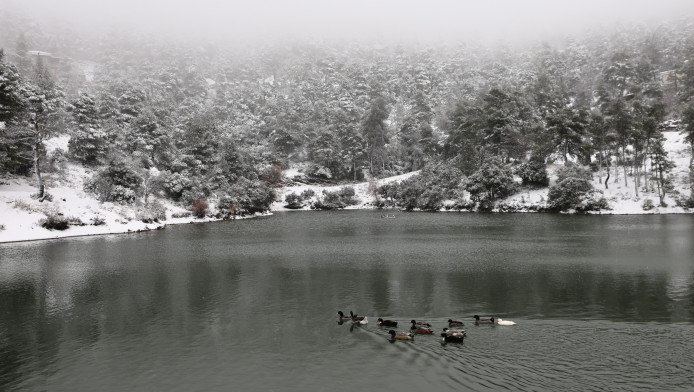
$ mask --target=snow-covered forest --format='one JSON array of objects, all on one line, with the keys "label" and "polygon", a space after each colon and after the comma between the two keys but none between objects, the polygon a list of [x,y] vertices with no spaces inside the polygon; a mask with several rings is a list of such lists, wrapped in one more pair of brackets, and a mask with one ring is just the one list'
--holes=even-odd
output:
[{"label": "snow-covered forest", "polygon": [[[694,207],[690,157],[688,179],[675,174],[672,152],[666,148],[666,133],[676,132],[691,151],[694,147],[694,26],[688,18],[653,27],[621,26],[567,38],[557,44],[538,42],[528,45],[478,45],[474,42],[441,45],[292,43],[258,45],[245,47],[166,42],[137,36],[87,36],[43,27],[28,17],[4,13],[0,27],[0,181],[25,178],[36,190],[36,197],[51,198],[51,186],[79,174],[79,190],[101,201],[140,209],[146,221],[164,219],[166,202],[197,214],[224,217],[267,211],[280,194],[278,188],[302,183],[344,185],[421,171],[404,181],[371,187],[376,206],[428,210],[452,209],[493,210],[498,201],[515,194],[552,185],[539,209],[594,211],[611,208],[601,191],[617,186],[631,189],[632,194],[652,194],[643,210],[674,203],[684,208]],[[317,208],[345,207],[339,196],[306,195]],[[302,195],[292,194],[285,204],[302,207]],[[290,170],[301,175],[293,180],[281,173]],[[39,195],[39,181],[45,182],[47,195]]]}]

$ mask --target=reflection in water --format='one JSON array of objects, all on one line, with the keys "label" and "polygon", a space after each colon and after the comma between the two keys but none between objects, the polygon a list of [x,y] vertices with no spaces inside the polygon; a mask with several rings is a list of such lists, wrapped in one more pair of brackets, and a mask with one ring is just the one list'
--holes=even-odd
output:
[{"label": "reflection in water", "polygon": [[[230,384],[241,389],[351,389],[358,387],[411,390],[424,388],[486,390],[553,390],[572,385],[582,389],[601,389],[607,381],[629,388],[652,389],[664,381],[673,389],[685,389],[694,382],[694,269],[691,258],[691,216],[573,217],[552,215],[400,214],[398,220],[381,220],[378,212],[280,213],[270,219],[172,227],[162,232],[6,245],[0,246],[0,390],[229,390]],[[449,317],[471,320],[473,314],[502,316],[520,323],[512,328],[467,325],[468,337],[463,345],[444,345],[435,337],[416,337],[415,342],[387,344],[386,332],[375,325],[378,316],[400,320],[402,330],[412,318],[424,319],[441,328]],[[371,318],[369,326],[353,328],[336,324],[336,310],[353,311]],[[335,380],[351,380],[350,385],[335,385]]]}]

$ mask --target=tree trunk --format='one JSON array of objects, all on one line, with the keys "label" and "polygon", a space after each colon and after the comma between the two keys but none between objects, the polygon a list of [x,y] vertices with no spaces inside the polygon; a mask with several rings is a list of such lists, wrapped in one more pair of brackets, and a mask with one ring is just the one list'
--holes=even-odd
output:
[{"label": "tree trunk", "polygon": [[37,191],[39,201],[43,202],[44,194],[44,186],[42,180],[40,169],[40,159],[39,152],[41,141],[40,133],[39,129],[38,120],[34,119],[34,134],[33,153],[34,167],[37,181],[38,193]]},{"label": "tree trunk", "polygon": [[622,149],[622,161],[623,159],[622,166],[623,164],[624,175],[625,187],[628,187],[627,170],[627,166],[626,162],[625,151],[626,148],[625,145]]},{"label": "tree trunk", "polygon": [[599,172],[598,170],[599,176],[599,183],[602,183],[602,152],[599,152],[598,156],[599,166]]},{"label": "tree trunk", "polygon": [[638,189],[640,185],[640,173],[639,169],[640,167],[640,163],[638,159],[638,153],[636,149],[635,149],[634,153],[633,170],[634,176],[635,196],[638,197],[639,195],[639,191]]},{"label": "tree trunk", "polygon": [[614,174],[615,178],[613,182],[616,184],[619,180],[619,175],[617,158],[619,153],[617,152],[615,155]]},{"label": "tree trunk", "polygon": [[691,149],[690,166],[689,164],[690,171],[689,175],[690,185],[690,199],[694,200],[694,140],[692,140],[690,144]]},{"label": "tree trunk", "polygon": [[[645,175],[644,176],[644,186],[647,192],[649,188],[648,176],[647,163],[647,154],[644,154],[643,157],[643,170]],[[647,147],[645,151],[648,151]]]},{"label": "tree trunk", "polygon": [[664,181],[663,172],[662,168],[658,167],[659,183],[658,185],[660,202],[661,206],[664,206],[664,200],[665,192]]}]

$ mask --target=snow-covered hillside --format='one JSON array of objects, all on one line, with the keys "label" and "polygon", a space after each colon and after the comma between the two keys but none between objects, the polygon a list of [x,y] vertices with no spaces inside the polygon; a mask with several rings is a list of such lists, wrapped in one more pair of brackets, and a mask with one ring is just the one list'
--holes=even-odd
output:
[{"label": "snow-covered hillside", "polygon": [[[602,191],[604,196],[607,200],[611,210],[598,212],[602,214],[647,214],[670,213],[684,213],[689,212],[675,205],[675,200],[672,194],[666,195],[665,200],[667,207],[660,207],[657,192],[644,192],[641,188],[637,197],[634,187],[634,178],[628,175],[627,180],[629,185],[625,186],[621,167],[619,167],[620,175],[618,183],[613,181],[614,176],[608,181],[609,188],[605,189],[605,184],[600,182],[596,173],[591,185],[596,189]],[[670,174],[673,179],[673,185],[676,191],[683,195],[689,195],[689,163],[691,155],[690,146],[684,142],[684,136],[678,132],[663,132],[666,139],[664,147],[668,154],[668,159],[672,160],[676,165]],[[500,201],[499,203],[513,206],[515,210],[522,210],[532,206],[544,205],[548,197],[548,188],[542,189],[526,190]],[[548,170],[551,177],[562,165],[560,164],[549,165]],[[655,207],[649,210],[644,210],[643,206],[645,199],[650,199]]]},{"label": "snow-covered hillside", "polygon": [[[215,218],[198,219],[190,217],[188,210],[169,202],[160,202],[166,210],[166,219],[159,222],[145,223],[141,220],[146,213],[143,208],[98,201],[94,196],[83,191],[84,180],[92,174],[78,165],[68,164],[63,172],[47,174],[44,180],[52,199],[41,202],[31,197],[36,190],[33,178],[16,178],[5,180],[0,186],[0,242],[57,238],[74,236],[133,232],[156,229],[169,224],[210,221]],[[597,189],[602,190],[611,208],[606,214],[633,214],[682,213],[689,212],[676,205],[672,195],[666,196],[667,207],[660,207],[657,194],[640,192],[636,197],[632,177],[628,178],[629,186],[624,185],[623,178],[617,183],[610,182],[608,190],[599,182],[596,175],[592,185]],[[376,208],[370,188],[387,183],[402,181],[418,173],[418,171],[375,181],[346,185],[323,186],[317,185],[306,185],[288,186],[279,190],[277,200],[271,207],[273,211],[285,211],[285,196],[294,193],[299,194],[310,189],[315,193],[310,202],[323,195],[323,191],[334,192],[345,186],[353,186],[358,204],[346,208],[351,209]],[[666,132],[666,148],[676,165],[672,172],[675,189],[685,196],[690,191],[688,185],[690,150],[682,135],[676,132]],[[547,199],[548,188],[522,191],[498,202],[504,205],[513,206],[516,211],[528,210],[532,206],[542,205]],[[60,214],[74,222],[69,229],[62,231],[48,230],[40,226],[39,221],[48,214]],[[65,148],[68,139],[56,138],[45,141],[47,149]],[[642,207],[646,199],[651,199],[656,207],[645,212]],[[297,170],[287,170],[284,175],[289,178],[299,175]],[[560,165],[550,165],[550,174],[556,173]],[[305,210],[309,209],[307,202]]]}]

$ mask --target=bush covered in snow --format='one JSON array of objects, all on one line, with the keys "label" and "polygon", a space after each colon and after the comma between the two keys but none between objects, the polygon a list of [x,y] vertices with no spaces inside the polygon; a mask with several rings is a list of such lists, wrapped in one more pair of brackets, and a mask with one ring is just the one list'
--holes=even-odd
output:
[{"label": "bush covered in snow", "polygon": [[68,219],[60,213],[56,211],[52,211],[50,212],[46,212],[46,217],[39,220],[38,225],[49,230],[64,230],[68,229],[70,225]]},{"label": "bush covered in snow", "polygon": [[101,201],[112,201],[124,204],[130,204],[134,202],[136,198],[136,193],[140,188],[142,184],[142,179],[136,171],[124,162],[113,162],[93,175],[92,178],[86,181],[84,187],[86,191],[96,194]]},{"label": "bush covered in snow", "polygon": [[157,223],[166,220],[166,207],[160,201],[156,200],[152,200],[146,205],[139,207],[136,213],[136,218],[144,223]]},{"label": "bush covered in snow", "polygon": [[648,198],[644,200],[641,206],[644,211],[649,211],[655,208],[655,205],[652,199]]},{"label": "bush covered in snow", "polygon": [[575,209],[580,203],[586,199],[586,195],[593,190],[592,185],[585,179],[570,177],[549,188],[548,197],[548,203],[551,210],[565,211],[571,209]]},{"label": "bush covered in snow", "polygon": [[461,183],[462,173],[456,168],[440,163],[436,164],[432,163],[425,166],[419,173],[399,183],[391,183],[380,186],[377,191],[377,196],[383,199],[380,207],[399,206],[408,210],[418,209],[425,210],[438,210],[442,208],[444,200],[452,200],[458,198],[461,191]]},{"label": "bush covered in snow", "polygon": [[485,201],[490,202],[509,195],[516,191],[518,185],[514,182],[512,170],[497,159],[492,159],[482,165],[480,169],[471,174],[465,181],[465,189],[469,192],[473,200],[482,202]]},{"label": "bush covered in snow", "polygon": [[304,199],[302,196],[293,192],[285,196],[285,208],[294,209],[299,209],[303,207],[304,205]]},{"label": "bush covered in snow", "polygon": [[537,186],[547,186],[549,183],[549,178],[544,161],[536,160],[531,160],[531,161],[523,163],[516,168],[516,173],[522,180],[522,185]]},{"label": "bush covered in snow", "polygon": [[323,191],[323,198],[319,197],[313,205],[313,208],[324,210],[339,209],[344,208],[350,205],[354,205],[359,204],[360,200],[356,197],[356,193],[353,187],[344,187],[334,192],[327,191]]},{"label": "bush covered in snow", "polygon": [[265,182],[258,180],[251,180],[241,177],[235,184],[230,187],[217,203],[218,215],[223,218],[228,218],[233,215],[243,215],[267,211],[275,198],[275,193]]}]

